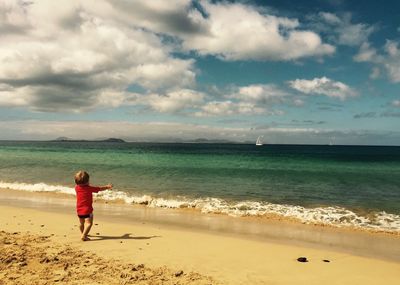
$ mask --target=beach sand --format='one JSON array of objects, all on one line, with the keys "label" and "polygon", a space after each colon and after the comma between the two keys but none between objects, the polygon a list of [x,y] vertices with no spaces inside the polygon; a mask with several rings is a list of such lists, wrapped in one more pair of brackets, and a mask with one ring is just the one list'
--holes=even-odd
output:
[{"label": "beach sand", "polygon": [[[18,206],[14,203],[4,203],[4,198],[0,204],[0,228],[1,232],[0,247],[1,258],[0,279],[4,284],[53,284],[58,281],[64,284],[263,284],[364,284],[398,284],[400,277],[400,262],[396,260],[362,256],[339,250],[334,250],[317,244],[304,246],[297,243],[283,243],[257,239],[210,230],[199,230],[192,227],[175,226],[168,223],[151,223],[140,221],[129,221],[112,216],[112,207],[96,212],[100,207],[95,205],[95,224],[91,230],[92,242],[81,242],[79,238],[78,221],[75,216],[73,203],[59,207],[32,206],[35,202],[30,201],[32,207]],[[302,256],[308,257],[309,263],[300,263],[296,259]],[[400,245],[400,239],[396,239],[389,246]],[[14,252],[16,257],[11,263],[7,258],[12,258]],[[21,198],[20,204],[25,205]]]}]

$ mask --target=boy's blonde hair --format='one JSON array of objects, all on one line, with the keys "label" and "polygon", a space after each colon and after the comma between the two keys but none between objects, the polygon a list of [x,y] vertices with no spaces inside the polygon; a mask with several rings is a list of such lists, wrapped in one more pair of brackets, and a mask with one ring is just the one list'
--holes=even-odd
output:
[{"label": "boy's blonde hair", "polygon": [[76,173],[74,177],[75,181],[75,182],[77,185],[84,184],[88,184],[89,182],[89,174],[85,171],[81,170]]}]

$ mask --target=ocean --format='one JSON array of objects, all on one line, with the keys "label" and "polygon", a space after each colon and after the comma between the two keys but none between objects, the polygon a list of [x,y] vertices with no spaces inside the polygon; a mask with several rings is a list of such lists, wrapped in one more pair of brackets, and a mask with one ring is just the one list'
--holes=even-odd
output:
[{"label": "ocean", "polygon": [[1,141],[0,146],[0,188],[30,191],[47,191],[74,194],[73,175],[82,168],[90,173],[92,184],[114,183],[114,190],[102,192],[99,197],[108,200],[122,199],[129,204],[142,204],[152,207],[179,208],[195,208],[204,213],[219,213],[235,216],[257,216],[280,215],[284,217],[296,218],[305,223],[319,223],[337,226],[351,226],[400,233],[400,147],[386,146],[273,145],[225,144],[78,142],[39,142]]}]

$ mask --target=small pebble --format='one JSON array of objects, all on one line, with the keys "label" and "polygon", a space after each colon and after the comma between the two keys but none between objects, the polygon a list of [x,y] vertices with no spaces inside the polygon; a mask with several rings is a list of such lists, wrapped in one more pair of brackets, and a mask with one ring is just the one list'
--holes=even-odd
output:
[{"label": "small pebble", "polygon": [[298,260],[296,261],[301,262],[308,262],[308,261],[306,257],[300,257],[296,259]]},{"label": "small pebble", "polygon": [[331,260],[324,259],[323,262],[325,262],[329,263],[330,261]]}]

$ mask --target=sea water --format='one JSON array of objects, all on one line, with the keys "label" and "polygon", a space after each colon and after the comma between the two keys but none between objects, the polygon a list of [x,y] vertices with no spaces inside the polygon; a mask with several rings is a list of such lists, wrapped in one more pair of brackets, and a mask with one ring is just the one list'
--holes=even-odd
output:
[{"label": "sea water", "polygon": [[109,200],[121,199],[130,204],[138,203],[153,207],[182,208],[196,208],[203,212],[223,213],[234,216],[267,216],[271,214],[297,219],[307,223],[321,223],[339,226],[351,226],[396,232],[400,232],[400,147],[378,146],[279,145],[217,144],[78,142],[20,142],[2,141],[0,145],[0,188],[30,191],[47,191],[74,194],[74,173],[82,168],[90,173],[92,184],[114,183],[114,190],[101,192],[99,197]]}]

